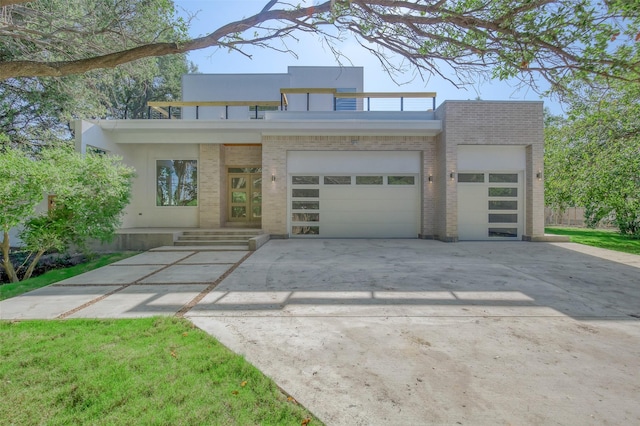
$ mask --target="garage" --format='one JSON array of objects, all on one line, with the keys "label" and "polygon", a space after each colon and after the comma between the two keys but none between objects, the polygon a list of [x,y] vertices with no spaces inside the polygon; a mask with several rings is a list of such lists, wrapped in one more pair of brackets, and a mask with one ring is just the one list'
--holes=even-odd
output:
[{"label": "garage", "polygon": [[293,237],[348,238],[417,238],[419,232],[421,195],[420,152],[400,151],[290,151],[287,157],[289,188],[288,199],[289,233]]},{"label": "garage", "polygon": [[458,240],[514,240],[521,239],[524,231],[524,170],[513,169],[514,165],[519,165],[524,169],[525,153],[522,147],[494,147],[462,146],[459,149],[457,181],[458,207]]}]

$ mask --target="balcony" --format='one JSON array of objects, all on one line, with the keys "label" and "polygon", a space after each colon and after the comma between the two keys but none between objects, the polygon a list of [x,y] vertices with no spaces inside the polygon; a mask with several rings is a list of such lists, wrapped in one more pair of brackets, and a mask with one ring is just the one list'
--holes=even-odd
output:
[{"label": "balcony", "polygon": [[148,119],[222,120],[290,120],[294,119],[345,120],[433,120],[436,103],[436,92],[341,92],[334,88],[280,88],[280,100],[192,101],[148,102]]}]

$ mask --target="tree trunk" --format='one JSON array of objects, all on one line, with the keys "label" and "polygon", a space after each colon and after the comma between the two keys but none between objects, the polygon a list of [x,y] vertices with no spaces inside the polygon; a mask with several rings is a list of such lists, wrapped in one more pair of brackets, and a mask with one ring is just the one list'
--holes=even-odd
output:
[{"label": "tree trunk", "polygon": [[3,256],[2,265],[10,281],[10,282],[14,283],[19,281],[15,270],[9,256],[10,248],[10,242],[9,235],[7,231],[5,231],[1,247],[2,252]]},{"label": "tree trunk", "polygon": [[40,258],[41,258],[45,251],[44,249],[39,249],[34,258],[31,262],[23,277],[23,280],[26,280],[30,278]]}]

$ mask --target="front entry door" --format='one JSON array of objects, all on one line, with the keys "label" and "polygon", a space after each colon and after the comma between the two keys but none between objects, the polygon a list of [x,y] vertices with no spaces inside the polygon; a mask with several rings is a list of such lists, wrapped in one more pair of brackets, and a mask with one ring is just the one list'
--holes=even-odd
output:
[{"label": "front entry door", "polygon": [[229,214],[228,218],[230,222],[243,222],[249,224],[261,224],[262,178],[261,168],[255,167],[253,168],[230,168],[228,174]]}]

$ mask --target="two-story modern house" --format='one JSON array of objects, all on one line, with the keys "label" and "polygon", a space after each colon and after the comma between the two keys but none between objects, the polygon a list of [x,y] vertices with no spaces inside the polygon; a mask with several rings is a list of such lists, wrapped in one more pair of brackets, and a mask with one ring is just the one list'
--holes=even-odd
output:
[{"label": "two-story modern house", "polygon": [[298,238],[433,238],[445,241],[535,239],[543,235],[543,102],[499,101],[446,101],[436,107],[435,93],[365,93],[362,67],[289,67],[286,74],[184,75],[182,102],[150,104],[150,115],[159,119],[79,121],[75,138],[79,151],[98,150],[122,156],[124,161],[137,169],[131,203],[125,211],[123,229],[256,227],[273,237]]}]

